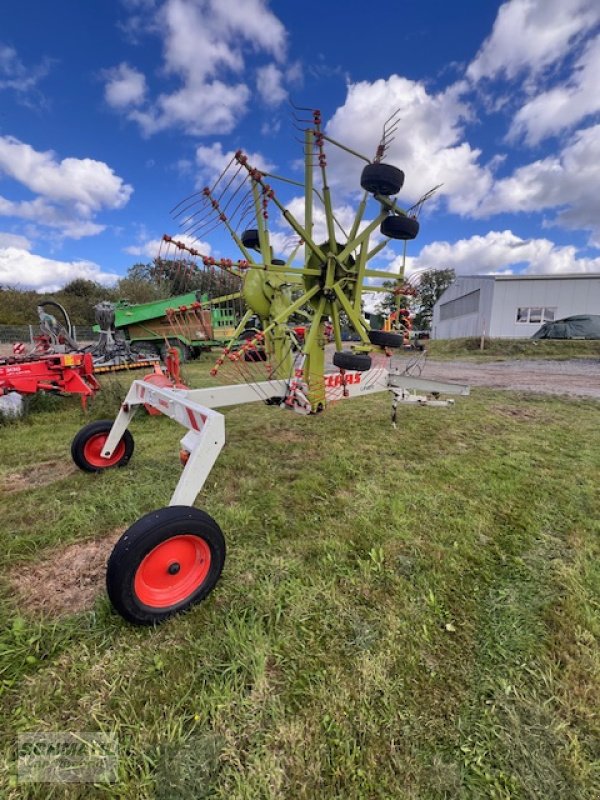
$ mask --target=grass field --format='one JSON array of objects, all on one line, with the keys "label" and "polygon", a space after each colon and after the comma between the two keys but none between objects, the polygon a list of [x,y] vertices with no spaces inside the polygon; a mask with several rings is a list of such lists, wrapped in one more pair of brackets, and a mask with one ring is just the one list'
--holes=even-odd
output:
[{"label": "grass field", "polygon": [[546,359],[557,360],[580,359],[600,359],[600,340],[542,340],[522,339],[486,339],[482,351],[480,338],[461,338],[463,339],[432,340],[425,343],[431,357],[437,359],[471,359],[479,361],[514,359]]},{"label": "grass field", "polygon": [[[114,615],[101,592],[90,610],[56,617],[33,611],[17,589],[19,575],[68,546],[112,535],[148,511],[166,505],[179,475],[178,444],[182,430],[168,420],[137,415],[132,425],[137,451],[128,467],[96,476],[70,470],[69,442],[85,419],[75,399],[47,400],[23,421],[0,428],[0,501],[2,581],[0,645],[4,753],[1,798],[239,798],[425,800],[488,798],[587,800],[600,797],[600,668],[598,600],[600,596],[600,430],[597,403],[478,390],[451,409],[405,408],[397,432],[389,424],[390,403],[385,394],[338,404],[321,417],[307,418],[259,404],[225,410],[229,441],[197,503],[219,521],[228,541],[228,558],[222,580],[206,603],[154,630],[133,628]],[[94,731],[115,734],[119,745],[119,781],[111,786],[18,784],[15,772],[16,734],[41,731]],[[113,416],[116,389],[112,382],[87,418]],[[201,385],[207,368],[202,363],[186,370],[195,385]],[[30,487],[18,480],[29,469]]]}]

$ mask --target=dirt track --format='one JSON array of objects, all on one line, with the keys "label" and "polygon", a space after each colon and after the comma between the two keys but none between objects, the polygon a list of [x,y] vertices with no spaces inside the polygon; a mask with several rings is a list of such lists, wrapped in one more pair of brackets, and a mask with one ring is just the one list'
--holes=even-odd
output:
[{"label": "dirt track", "polygon": [[422,377],[466,383],[476,386],[567,395],[574,397],[588,397],[600,399],[600,359],[592,359],[562,361],[542,360],[513,360],[498,362],[476,363],[468,361],[437,361],[428,359],[422,373]]}]

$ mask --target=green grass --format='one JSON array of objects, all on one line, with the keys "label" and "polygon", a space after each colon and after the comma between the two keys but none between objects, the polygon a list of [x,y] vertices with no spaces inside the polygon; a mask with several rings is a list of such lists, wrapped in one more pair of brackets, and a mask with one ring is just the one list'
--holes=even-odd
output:
[{"label": "green grass", "polygon": [[[223,579],[206,603],[154,630],[132,628],[112,613],[103,595],[90,612],[51,620],[27,614],[4,579],[0,613],[0,677],[2,681],[4,765],[2,798],[307,798],[440,800],[452,798],[591,800],[600,796],[599,517],[600,434],[597,403],[476,390],[452,409],[403,408],[397,432],[389,424],[390,403],[385,394],[338,404],[321,417],[307,418],[259,404],[225,410],[228,443],[197,502],[218,520],[228,540],[228,557]],[[147,511],[167,504],[179,475],[178,443],[182,430],[169,421],[138,415],[132,425],[137,450],[128,468],[95,476],[77,472],[0,499],[2,572],[46,558],[53,550],[125,527]],[[120,743],[119,782],[111,786],[17,785],[13,774],[16,733],[65,730],[111,732]],[[41,461],[68,462],[70,440],[84,420],[76,401],[64,400],[58,408],[38,409],[25,420],[0,431],[0,478]],[[118,388],[99,397],[91,416],[109,416]],[[207,373],[203,363],[186,369],[197,386]]]},{"label": "green grass", "polygon": [[600,359],[600,340],[543,340],[521,339],[485,339],[484,350],[480,350],[480,337],[446,340],[432,340],[426,343],[429,354],[434,359],[470,359],[480,361],[514,359],[549,359],[553,360],[584,359]]}]

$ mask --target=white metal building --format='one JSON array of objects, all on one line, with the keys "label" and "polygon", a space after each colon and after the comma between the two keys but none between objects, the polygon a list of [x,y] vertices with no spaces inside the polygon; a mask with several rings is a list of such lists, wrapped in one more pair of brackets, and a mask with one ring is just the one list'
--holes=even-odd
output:
[{"label": "white metal building", "polygon": [[434,307],[432,325],[432,338],[439,339],[480,336],[507,338],[528,338],[546,322],[578,314],[600,314],[600,274],[582,274],[540,275],[493,275],[458,277],[441,296]]}]

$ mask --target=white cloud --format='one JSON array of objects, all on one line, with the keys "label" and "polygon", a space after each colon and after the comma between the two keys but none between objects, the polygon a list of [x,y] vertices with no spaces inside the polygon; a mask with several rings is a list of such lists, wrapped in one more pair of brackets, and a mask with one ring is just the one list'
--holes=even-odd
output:
[{"label": "white cloud", "polygon": [[126,204],[132,192],[132,188],[124,183],[105,163],[90,159],[66,158],[59,162],[52,151],[40,152],[11,136],[0,137],[0,171],[19,182],[31,191],[57,203],[72,203],[80,214],[89,214],[102,208],[120,208]]},{"label": "white cloud", "polygon": [[30,249],[31,245],[30,241],[25,236],[4,232],[0,232],[0,248],[5,248],[12,247],[26,250]]},{"label": "white cloud", "polygon": [[32,289],[43,292],[56,291],[69,282],[77,278],[82,278],[95,281],[104,285],[110,285],[121,277],[113,273],[104,272],[100,266],[90,261],[74,261],[68,262],[45,258],[30,252],[23,248],[10,246],[0,248],[0,285],[25,289]]},{"label": "white cloud", "polygon": [[[166,258],[173,258],[176,251],[173,245],[169,245],[161,239],[150,239],[128,247],[123,250],[130,255],[152,259],[159,257]],[[181,234],[173,234],[173,239],[199,251],[203,255],[210,256],[212,251],[211,245],[192,236]]]},{"label": "white cloud", "polygon": [[[481,152],[463,141],[463,124],[471,115],[470,107],[460,98],[466,87],[460,82],[437,94],[430,95],[423,84],[393,74],[387,80],[381,79],[371,83],[365,81],[349,85],[345,104],[337,109],[326,129],[331,137],[372,159],[382,134],[384,122],[397,110],[399,121],[397,132],[384,160],[405,170],[405,185],[398,198],[399,205],[409,205],[436,184],[444,183],[439,195],[446,195],[450,211],[464,213],[472,204],[472,196],[481,197],[489,190],[492,180],[490,169],[479,165]],[[360,174],[365,163],[327,144],[327,164],[331,171],[332,184],[336,184],[348,191],[360,190]]]},{"label": "white cloud", "polygon": [[523,134],[528,144],[535,144],[550,135],[556,134],[573,126],[586,117],[600,111],[600,93],[598,89],[598,77],[600,73],[600,35],[591,40],[575,63],[571,77],[566,81],[539,94],[529,101],[519,110],[514,119],[509,134],[510,138],[515,139]]},{"label": "white cloud", "polygon": [[579,37],[600,21],[600,7],[597,0],[511,0],[500,7],[491,35],[485,40],[476,57],[467,69],[467,76],[475,81],[502,75],[509,79],[515,78],[524,69],[535,76],[551,65],[562,60]]},{"label": "white cloud", "polygon": [[484,217],[503,212],[538,212],[547,209],[557,209],[558,213],[554,221],[566,227],[591,230],[598,245],[600,242],[600,194],[598,190],[600,183],[600,124],[577,132],[559,153],[526,165],[515,170],[512,175],[497,181],[491,191],[478,205],[474,205],[472,212],[475,216]]},{"label": "white cloud", "polygon": [[20,94],[26,94],[36,89],[38,82],[48,74],[51,64],[47,58],[38,65],[30,68],[24,65],[13,47],[0,43],[0,90],[13,90]]},{"label": "white cloud", "polygon": [[[218,177],[232,160],[235,153],[234,149],[224,153],[222,145],[219,141],[209,146],[199,146],[196,150],[196,163],[199,168],[199,186],[204,186],[205,182],[212,183]],[[263,172],[270,172],[274,170],[274,164],[257,152],[246,153],[249,165]],[[237,165],[233,164],[232,168],[237,170]],[[244,177],[246,173],[244,169],[241,173]]]},{"label": "white cloud", "polygon": [[269,9],[265,0],[167,0],[154,17],[153,31],[163,38],[164,72],[180,84],[175,90],[163,93],[139,108],[140,93],[134,94],[134,101],[119,103],[129,119],[138,123],[146,136],[171,127],[181,127],[189,134],[200,135],[230,132],[246,111],[251,91],[243,80],[246,52],[266,53],[280,63],[285,56],[286,33],[282,24]]},{"label": "white cloud", "polygon": [[147,89],[145,76],[139,71],[122,62],[119,66],[105,72],[107,80],[105,87],[105,99],[110,106],[118,109],[130,106],[139,106],[145,98]]},{"label": "white cloud", "polygon": [[276,65],[272,63],[257,69],[257,89],[261,98],[265,104],[271,107],[275,107],[279,105],[287,99],[288,94],[282,83],[284,78],[282,71]]},{"label": "white cloud", "polygon": [[436,242],[426,245],[417,257],[407,260],[408,273],[425,268],[454,268],[457,274],[462,275],[521,271],[528,274],[544,274],[600,272],[600,258],[579,257],[577,248],[570,246],[560,246],[547,239],[522,239],[509,230],[491,231],[484,236],[478,235],[451,243],[446,241]]},{"label": "white cloud", "polygon": [[14,201],[0,195],[0,215],[25,219],[57,229],[66,237],[78,238],[99,233],[105,227],[94,222],[93,217],[103,209],[115,209],[123,207],[127,202],[133,190],[107,164],[91,159],[66,158],[59,162],[52,151],[40,152],[13,137],[0,137],[0,176],[4,174],[37,195],[34,199]]}]

